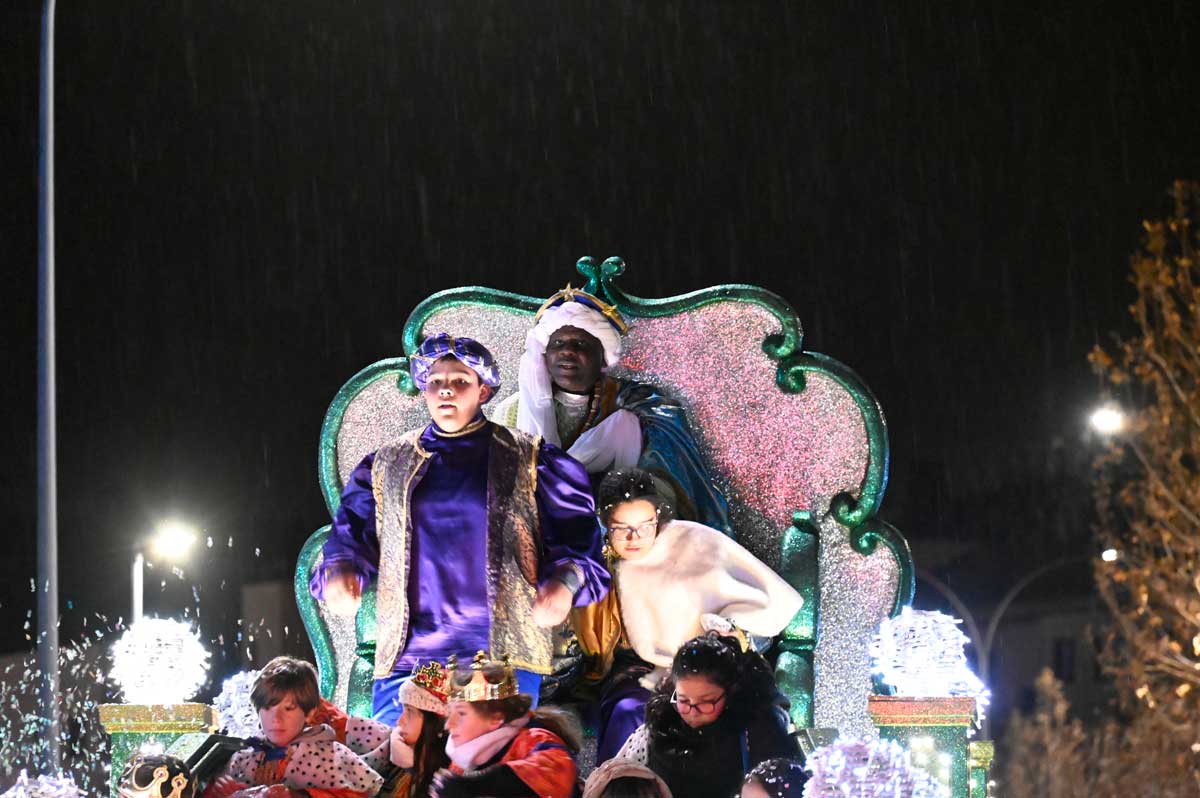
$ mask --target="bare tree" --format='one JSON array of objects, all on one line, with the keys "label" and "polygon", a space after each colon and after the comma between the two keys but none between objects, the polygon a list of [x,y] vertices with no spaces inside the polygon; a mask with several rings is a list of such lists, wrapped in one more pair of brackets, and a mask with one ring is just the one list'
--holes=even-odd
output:
[{"label": "bare tree", "polygon": [[1141,706],[1128,718],[1106,721],[1091,729],[1072,717],[1061,686],[1048,668],[1036,680],[1036,707],[1029,716],[1016,715],[1011,720],[999,753],[997,772],[997,795],[1007,798],[1034,796],[1041,798],[1191,798],[1200,793],[1200,746],[1196,743],[1200,728],[1194,725],[1190,729],[1170,719],[1167,713]]},{"label": "bare tree", "polygon": [[1131,257],[1131,278],[1137,296],[1130,308],[1138,332],[1109,350],[1098,347],[1090,354],[1091,363],[1128,407],[1128,423],[1098,464],[1094,491],[1098,510],[1097,534],[1104,547],[1114,550],[1116,559],[1096,566],[1096,582],[1115,622],[1103,657],[1107,668],[1117,679],[1119,691],[1150,709],[1160,708],[1184,726],[1193,724],[1200,709],[1200,543],[1200,266],[1197,262],[1199,183],[1178,182],[1173,187],[1174,211],[1166,220],[1146,221],[1143,247]]}]

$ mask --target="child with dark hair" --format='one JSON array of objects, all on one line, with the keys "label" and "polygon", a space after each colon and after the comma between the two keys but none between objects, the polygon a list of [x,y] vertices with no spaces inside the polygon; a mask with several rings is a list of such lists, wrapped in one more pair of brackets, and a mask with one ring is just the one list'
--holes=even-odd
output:
[{"label": "child with dark hair", "polygon": [[665,674],[679,645],[726,620],[752,635],[768,638],[781,632],[801,607],[801,595],[773,570],[719,530],[695,523],[676,520],[668,494],[654,475],[637,467],[611,471],[599,485],[598,507],[607,535],[612,586],[604,599],[573,611],[572,620],[580,646],[591,662],[587,678],[599,685],[598,763],[610,759],[644,718],[644,708],[655,683]]},{"label": "child with dark hair", "polygon": [[744,649],[740,641],[711,632],[686,642],[675,655],[669,676],[662,681],[646,707],[646,722],[633,733],[616,757],[643,762],[663,779],[674,795],[692,798],[724,798],[736,792],[744,775],[758,764],[774,757],[799,758],[801,753],[786,714],[787,702],[776,687],[770,667],[758,652]]},{"label": "child with dark hair", "polygon": [[433,794],[441,798],[467,798],[473,796],[490,796],[494,798],[570,798],[577,794],[577,767],[574,758],[581,745],[581,731],[571,713],[551,707],[541,707],[531,712],[532,697],[520,692],[513,669],[506,661],[489,661],[481,650],[469,670],[459,670],[456,662],[451,662],[451,703],[448,721],[449,737],[446,749],[453,764],[435,778]]},{"label": "child with dark hair", "polygon": [[389,781],[381,794],[398,798],[428,798],[435,773],[450,765],[450,760],[445,751],[448,733],[444,725],[448,712],[449,679],[445,669],[439,662],[430,662],[415,669],[413,676],[401,685],[397,696],[403,710],[391,734],[390,747],[390,762],[400,768],[397,777]]},{"label": "child with dark hair", "polygon": [[263,731],[263,737],[248,739],[249,746],[233,755],[224,773],[205,790],[205,798],[365,798],[377,794],[383,779],[351,750],[337,741],[335,732],[328,725],[309,725],[308,716],[320,703],[316,669],[309,663],[289,657],[276,657],[262,669],[252,688],[251,700],[258,713]]},{"label": "child with dark hair", "polygon": [[584,789],[583,798],[671,798],[670,790],[659,776],[644,765],[630,760],[611,759],[597,767],[588,777]]},{"label": "child with dark hair", "polygon": [[760,763],[745,778],[739,798],[802,798],[804,787],[808,777],[803,764],[793,759],[776,758]]}]

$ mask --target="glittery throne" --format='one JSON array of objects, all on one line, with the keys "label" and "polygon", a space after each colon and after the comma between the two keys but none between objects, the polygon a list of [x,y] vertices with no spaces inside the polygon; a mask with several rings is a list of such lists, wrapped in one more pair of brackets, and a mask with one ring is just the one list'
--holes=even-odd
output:
[{"label": "glittery throne", "polygon": [[[800,319],[783,299],[763,289],[745,285],[724,285],[659,300],[626,295],[616,284],[625,264],[616,257],[599,264],[585,257],[576,266],[587,282],[583,289],[614,304],[631,324],[621,362],[612,372],[655,385],[687,406],[692,429],[729,504],[739,541],[786,577],[805,596],[805,606],[781,636],[776,672],[798,726],[838,727],[843,733],[870,733],[872,725],[866,709],[871,683],[868,642],[881,620],[910,602],[914,586],[912,557],[901,534],[877,517],[887,478],[888,446],[883,414],[868,388],[850,369],[825,355],[803,351]],[[375,362],[352,377],[338,393],[327,412],[320,439],[320,485],[332,514],[345,478],[363,456],[428,421],[424,405],[409,377],[405,357]],[[475,286],[435,293],[415,308],[404,327],[404,351],[411,354],[426,332],[443,331],[484,341],[500,363],[501,387],[491,409],[515,390],[525,335],[544,300]],[[320,666],[322,691],[355,714],[369,714],[374,637],[373,594],[368,590],[356,622],[327,616],[308,593],[308,580],[329,530],[328,525],[314,533],[301,552],[296,575],[296,596]]]}]

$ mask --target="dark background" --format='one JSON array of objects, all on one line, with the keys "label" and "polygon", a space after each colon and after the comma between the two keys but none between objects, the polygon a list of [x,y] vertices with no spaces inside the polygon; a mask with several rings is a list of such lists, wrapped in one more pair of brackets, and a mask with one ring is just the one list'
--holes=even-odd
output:
[{"label": "dark background", "polygon": [[[228,598],[244,580],[287,578],[302,541],[328,519],[315,479],[319,424],[338,387],[364,364],[401,353],[401,324],[417,301],[440,289],[475,283],[543,297],[573,278],[577,257],[619,254],[630,264],[622,286],[641,296],[665,296],[724,282],[753,282],[785,296],[806,326],[805,346],[851,364],[879,396],[891,426],[892,478],[884,513],[968,600],[988,601],[1029,569],[1088,536],[1087,464],[1097,449],[1083,427],[1101,389],[1084,360],[1091,346],[1128,327],[1127,255],[1139,244],[1141,219],[1166,214],[1171,180],[1200,175],[1195,3],[1134,4],[1056,3],[1035,11],[994,3],[811,4],[731,2],[347,2],[63,0],[58,17],[58,306],[61,581],[66,635],[95,613],[126,613],[130,550],[159,518],[173,513],[200,523],[215,545],[161,593],[152,577],[148,608],[213,607],[209,632],[232,634]],[[0,591],[0,650],[24,648],[35,561],[36,139],[39,4],[8,0],[0,18],[3,192],[0,202],[0,256],[3,260],[0,506],[8,533]]]}]

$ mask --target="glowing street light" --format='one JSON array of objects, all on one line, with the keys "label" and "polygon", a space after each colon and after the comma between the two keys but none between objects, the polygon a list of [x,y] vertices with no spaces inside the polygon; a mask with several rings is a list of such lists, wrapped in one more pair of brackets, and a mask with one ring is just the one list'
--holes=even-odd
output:
[{"label": "glowing street light", "polygon": [[1100,554],[1102,561],[1111,563],[1116,561],[1120,558],[1120,553],[1117,549],[1111,548],[1107,548]]},{"label": "glowing street light", "polygon": [[[156,528],[154,536],[149,540],[149,547],[156,558],[171,562],[181,562],[198,536],[196,528],[175,518],[161,522]],[[131,623],[135,623],[143,618],[144,575],[145,559],[143,551],[140,547],[135,553],[132,568],[132,602]]]},{"label": "glowing street light", "polygon": [[1125,414],[1117,405],[1107,404],[1096,409],[1089,418],[1090,425],[1097,432],[1106,436],[1119,434],[1125,429],[1127,421]]},{"label": "glowing street light", "polygon": [[179,562],[184,558],[197,537],[195,528],[183,522],[172,519],[160,523],[150,543],[152,552],[156,557],[173,562]]}]

